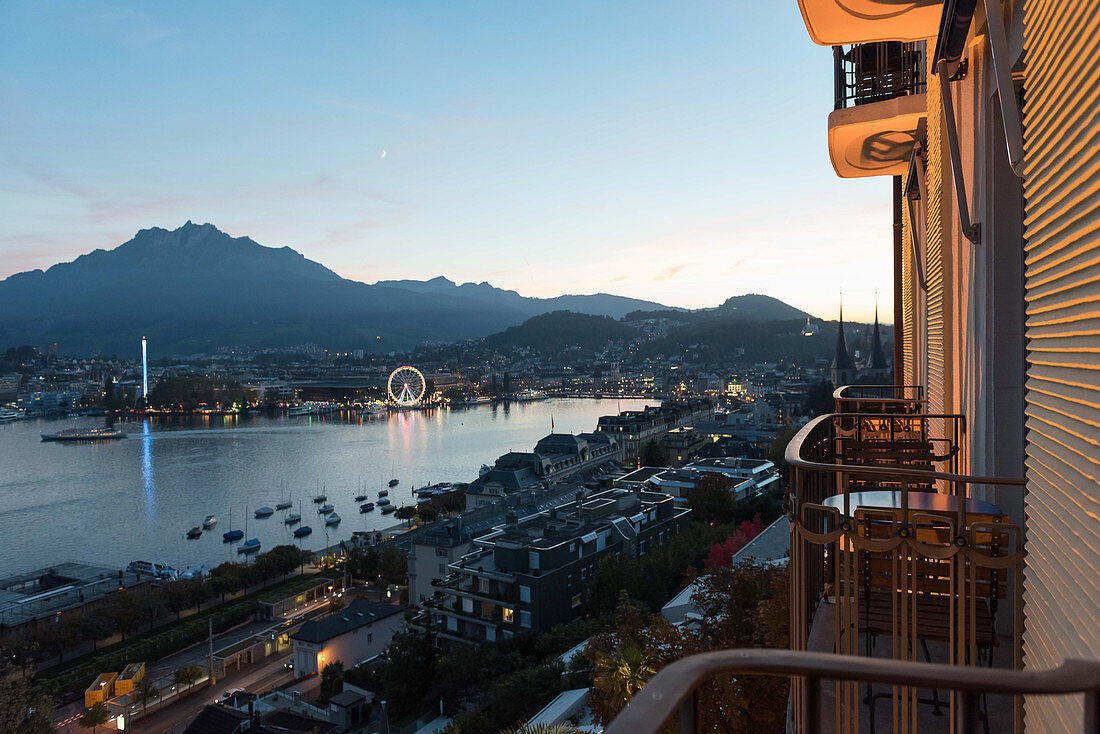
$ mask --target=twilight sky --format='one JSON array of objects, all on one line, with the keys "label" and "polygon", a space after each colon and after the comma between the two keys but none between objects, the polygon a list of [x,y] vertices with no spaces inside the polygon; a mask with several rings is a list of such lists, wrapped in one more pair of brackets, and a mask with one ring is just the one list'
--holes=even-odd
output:
[{"label": "twilight sky", "polygon": [[369,282],[393,278],[482,280],[532,296],[604,291],[689,307],[712,306],[737,293],[768,293],[823,317],[834,318],[838,289],[845,290],[846,316],[869,320],[877,286],[885,320],[890,318],[890,180],[837,180],[827,159],[826,118],[832,104],[831,52],[810,42],[795,1],[535,2],[70,2],[6,0],[0,6],[0,278],[123,243],[141,228],[206,222],[270,246],[288,245],[348,277]]}]

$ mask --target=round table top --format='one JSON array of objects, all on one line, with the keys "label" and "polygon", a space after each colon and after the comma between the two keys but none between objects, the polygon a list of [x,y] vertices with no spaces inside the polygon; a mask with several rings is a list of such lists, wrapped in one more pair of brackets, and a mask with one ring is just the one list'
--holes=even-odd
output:
[{"label": "round table top", "polygon": [[[918,511],[957,513],[959,509],[958,498],[949,495],[932,492],[909,491],[908,496],[908,509]],[[855,491],[848,494],[850,511],[861,507],[901,509],[903,492],[887,490]],[[1001,508],[994,504],[976,499],[966,499],[965,512],[972,513],[996,515],[1003,514]],[[843,512],[845,494],[839,494],[825,498],[823,505],[836,508]]]}]

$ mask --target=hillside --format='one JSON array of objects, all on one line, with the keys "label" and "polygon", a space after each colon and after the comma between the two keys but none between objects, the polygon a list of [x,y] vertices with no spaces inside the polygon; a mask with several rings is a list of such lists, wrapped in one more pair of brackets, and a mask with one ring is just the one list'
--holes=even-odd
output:
[{"label": "hillside", "polygon": [[545,353],[558,353],[570,347],[578,347],[585,350],[596,350],[617,339],[630,340],[638,336],[638,330],[606,316],[596,316],[565,311],[555,311],[534,317],[521,324],[485,338],[483,342],[485,346],[495,348],[517,347],[528,348]]},{"label": "hillside", "polygon": [[[0,345],[57,343],[64,354],[131,353],[144,333],[161,353],[211,352],[221,346],[282,347],[312,342],[335,349],[404,350],[424,343],[476,338],[522,323],[526,318],[555,309],[556,299],[532,299],[482,283],[459,286],[445,279],[367,284],[346,279],[288,247],[266,247],[246,237],[232,237],[212,225],[187,223],[176,230],[146,229],[113,250],[97,250],[51,268],[20,273],[0,281]],[[659,304],[600,294],[593,296],[565,296],[577,311],[617,316],[640,307],[660,308]]]}]

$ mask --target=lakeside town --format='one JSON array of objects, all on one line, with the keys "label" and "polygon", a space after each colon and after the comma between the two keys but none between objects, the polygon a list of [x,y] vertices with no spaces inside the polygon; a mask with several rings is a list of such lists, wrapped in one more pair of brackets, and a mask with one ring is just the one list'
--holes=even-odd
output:
[{"label": "lakeside town", "polygon": [[[409,355],[386,359],[361,355],[281,355],[277,369],[260,367],[254,358],[175,360],[66,359],[27,348],[8,350],[6,384],[18,384],[10,407],[31,416],[101,413],[117,420],[160,412],[285,412],[290,416],[332,411],[413,410],[478,410],[485,403],[642,393],[656,399],[650,407],[605,415],[586,433],[549,433],[527,451],[513,451],[485,462],[478,474],[421,488],[413,504],[388,505],[395,524],[377,531],[356,531],[315,554],[290,544],[251,552],[242,561],[182,570],[152,559],[136,559],[124,570],[76,561],[30,571],[0,580],[0,647],[61,695],[63,724],[100,719],[122,730],[205,732],[214,720],[296,723],[325,730],[469,731],[535,721],[594,720],[586,686],[563,688],[586,679],[579,650],[614,631],[623,592],[676,623],[690,615],[699,581],[683,582],[688,569],[734,568],[748,546],[757,562],[782,562],[789,552],[787,523],[780,506],[784,480],[782,452],[787,436],[832,402],[833,380],[881,381],[887,352],[875,323],[869,355],[851,355],[843,326],[835,334],[836,354],[805,369],[783,364],[756,364],[720,376],[687,362],[636,373],[600,360],[568,369],[530,359],[501,363],[497,354],[484,358],[484,367],[459,370],[442,363],[392,367]],[[522,706],[506,708],[492,685],[474,685],[438,694],[439,714],[425,717],[425,698],[439,679],[397,662],[423,648],[450,665],[466,646],[513,645],[551,645],[534,661],[522,660],[497,673],[497,683],[533,679]],[[199,395],[196,384],[208,390],[202,403],[158,402],[162,388]],[[402,369],[422,377],[413,394],[387,384]],[[213,707],[198,690],[217,685],[226,693]]]}]

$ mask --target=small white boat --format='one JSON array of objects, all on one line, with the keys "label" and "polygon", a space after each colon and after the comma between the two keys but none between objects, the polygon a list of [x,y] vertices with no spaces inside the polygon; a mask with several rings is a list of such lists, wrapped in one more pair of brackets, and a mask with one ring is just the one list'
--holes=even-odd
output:
[{"label": "small white boat", "polygon": [[338,525],[341,521],[341,517],[336,513],[334,512],[328,516],[325,521],[325,525],[330,526]]},{"label": "small white boat", "polygon": [[217,517],[213,515],[209,515],[202,521],[202,527],[204,530],[212,528],[217,525],[218,521]]},{"label": "small white boat", "polygon": [[318,510],[318,514],[324,514],[333,513],[334,509],[333,505],[329,504],[323,504]]}]

